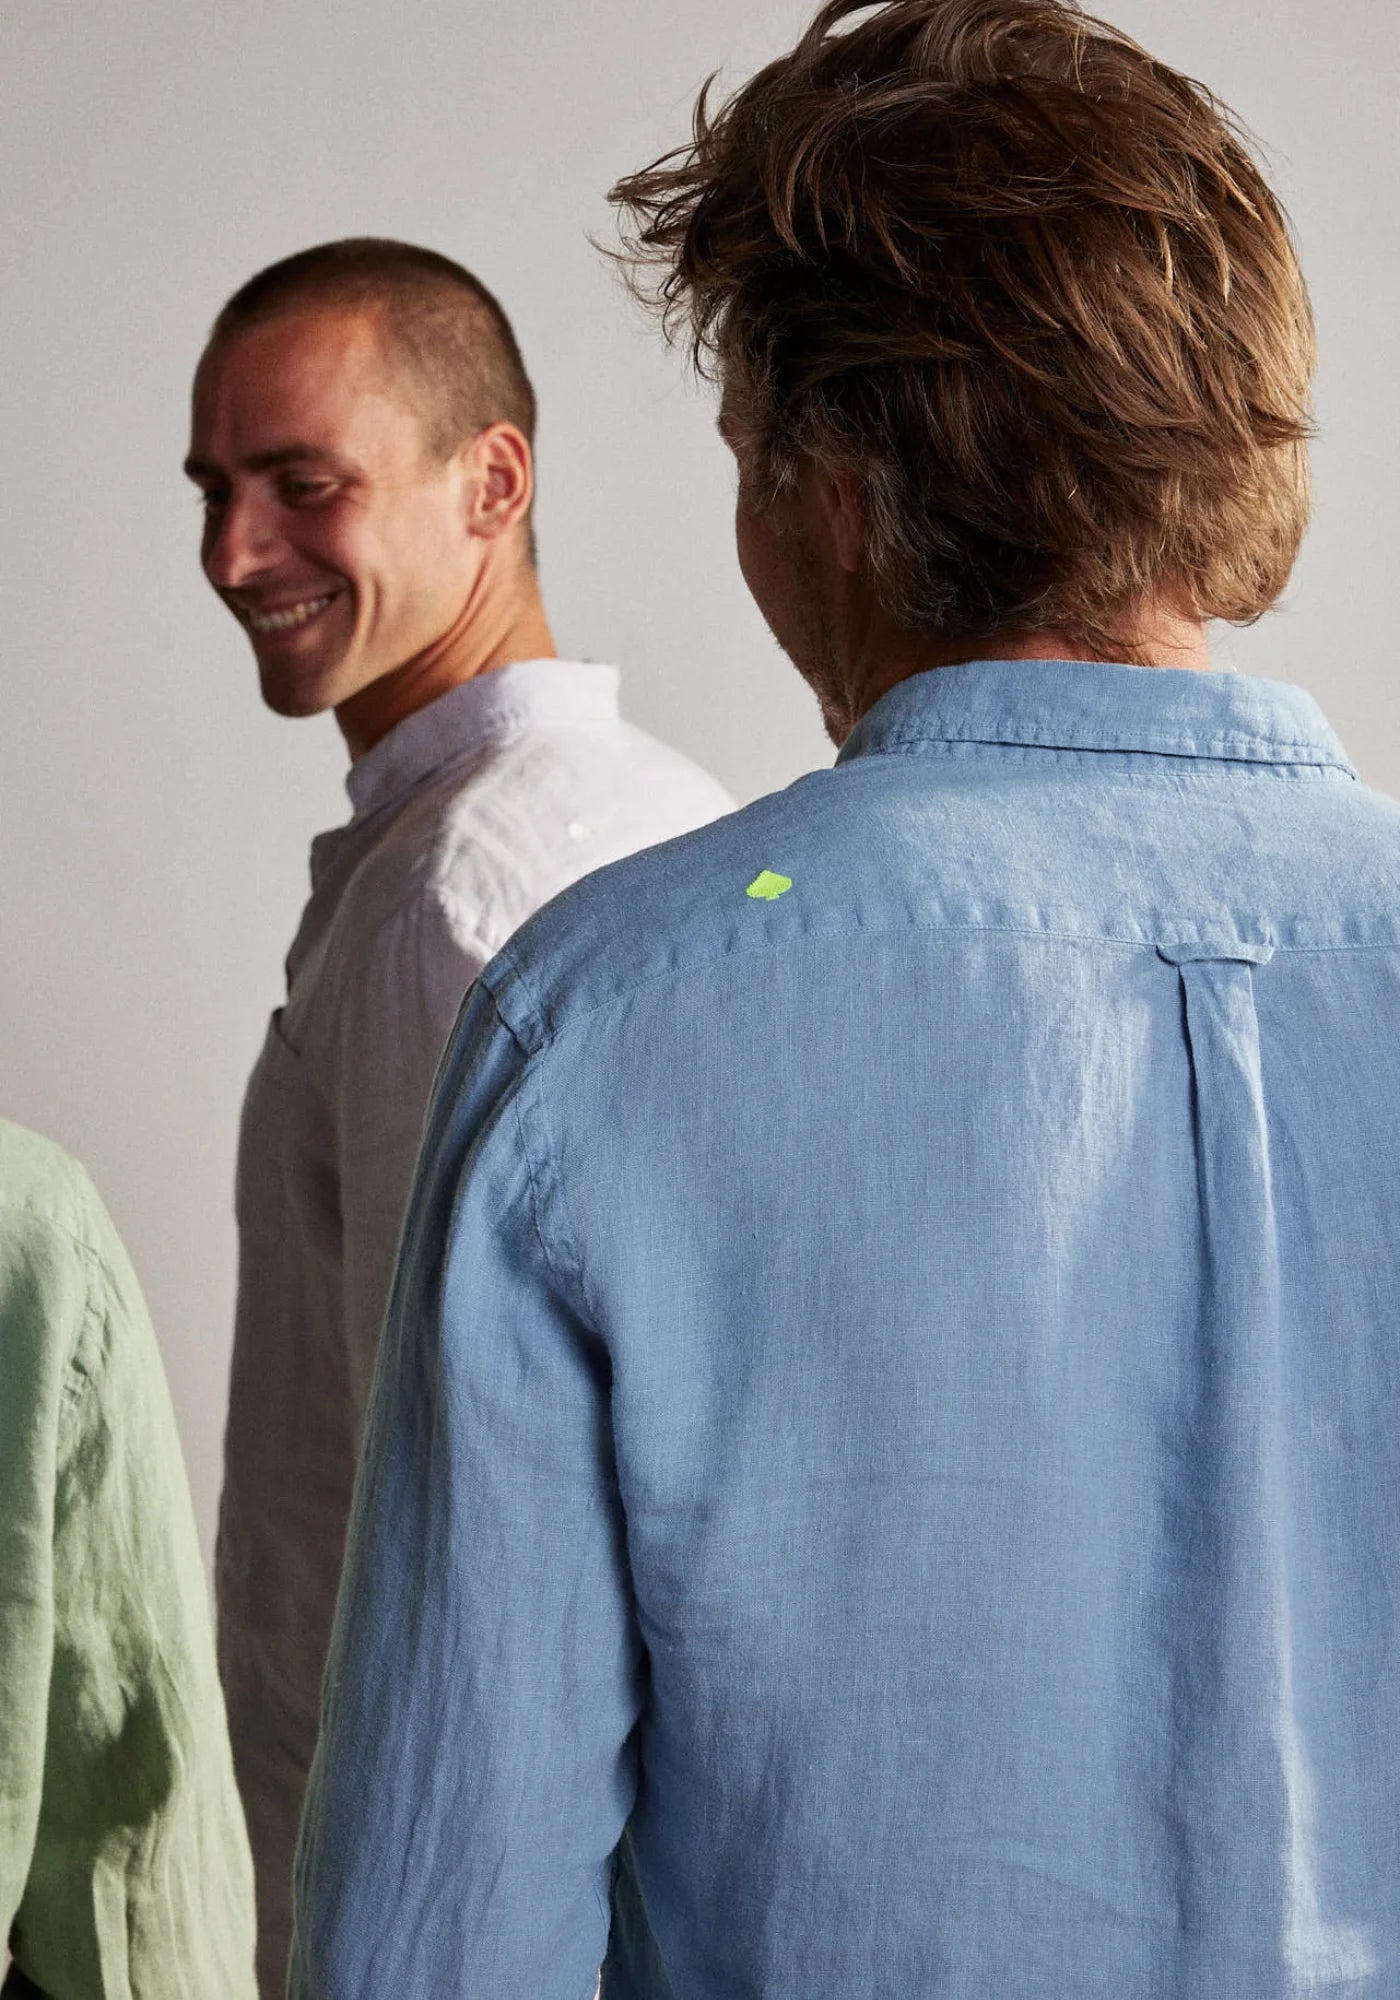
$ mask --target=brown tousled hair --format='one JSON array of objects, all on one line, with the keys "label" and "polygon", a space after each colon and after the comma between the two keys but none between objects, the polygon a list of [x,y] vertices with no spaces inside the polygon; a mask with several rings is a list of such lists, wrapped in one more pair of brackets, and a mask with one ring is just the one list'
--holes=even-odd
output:
[{"label": "brown tousled hair", "polygon": [[712,76],[695,109],[692,141],[616,185],[634,288],[663,312],[668,334],[686,328],[695,364],[723,379],[730,427],[760,506],[790,489],[804,458],[857,474],[864,498],[867,565],[882,603],[904,625],[972,639],[1052,627],[1104,659],[1138,657],[1119,625],[1134,600],[1162,589],[1202,617],[1250,622],[1284,589],[1308,517],[1308,392],[1315,355],[1310,307],[1285,218],[1231,115],[1206,90],[1065,0],[828,0],[796,46],[712,111]]}]

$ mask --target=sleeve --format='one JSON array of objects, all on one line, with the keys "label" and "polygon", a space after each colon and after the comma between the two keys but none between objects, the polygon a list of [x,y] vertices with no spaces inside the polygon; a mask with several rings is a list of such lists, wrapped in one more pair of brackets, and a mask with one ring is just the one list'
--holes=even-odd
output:
[{"label": "sleeve", "polygon": [[344,1324],[349,1374],[358,1412],[366,1407],[404,1212],[434,1078],[468,990],[491,954],[445,903],[429,896],[401,908],[347,969],[347,981],[338,1010],[334,1100],[343,1250]]},{"label": "sleeve", "polygon": [[251,1870],[216,1673],[206,1590],[186,1480],[158,1351],[134,1275],[101,1205],[89,1194],[91,1230],[72,1252],[87,1264],[84,1318],[59,1421],[50,1567],[51,1637],[42,1793],[29,1872],[12,1929],[13,1970],[5,1992],[36,1989],[71,2000],[133,1995],[149,2000],[252,2000],[254,1931]]},{"label": "sleeve", "polygon": [[298,1864],[292,2000],[364,2000],[388,1992],[512,2000],[591,2000],[606,1942],[609,1864],[633,1800],[641,1661],[611,1437],[608,1353],[582,1306],[577,1266],[559,1223],[544,1122],[539,1056],[526,1059],[478,984],[443,1068],[409,1208],[373,1398]]}]

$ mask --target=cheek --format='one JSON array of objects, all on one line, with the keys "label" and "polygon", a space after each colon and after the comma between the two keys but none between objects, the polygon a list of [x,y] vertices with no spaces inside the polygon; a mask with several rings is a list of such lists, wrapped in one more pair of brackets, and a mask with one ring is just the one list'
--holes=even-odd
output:
[{"label": "cheek", "polygon": [[304,565],[342,579],[360,592],[379,568],[382,529],[374,506],[342,496],[326,504],[290,512],[285,517],[285,537]]},{"label": "cheek", "polygon": [[459,513],[434,492],[420,495],[382,522],[376,549],[376,564],[383,587],[401,599],[427,607],[457,596],[470,572],[471,545],[463,536]]},{"label": "cheek", "polygon": [[736,552],[741,573],[752,594],[761,601],[766,572],[771,568],[771,552],[766,545],[772,540],[771,529],[766,529],[762,520],[748,509],[741,498],[736,502],[734,528]]},{"label": "cheek", "polygon": [[366,568],[366,542],[361,523],[343,516],[327,515],[316,519],[308,518],[300,525],[295,544],[308,562],[357,583]]},{"label": "cheek", "polygon": [[748,510],[741,501],[736,505],[735,522],[736,553],[744,580],[759,609],[775,630],[785,624],[784,607],[791,590],[788,560],[781,539],[769,517]]}]

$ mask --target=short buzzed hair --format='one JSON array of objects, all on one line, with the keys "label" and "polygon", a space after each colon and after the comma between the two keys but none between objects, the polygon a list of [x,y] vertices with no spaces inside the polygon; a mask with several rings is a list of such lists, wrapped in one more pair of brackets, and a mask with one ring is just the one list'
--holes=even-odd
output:
[{"label": "short buzzed hair", "polygon": [[395,240],[365,237],[329,242],[295,253],[261,270],[238,289],[221,309],[209,336],[211,346],[257,325],[303,308],[375,312],[417,392],[430,451],[444,459],[491,422],[513,423],[533,444],[537,403],[510,322],[496,298],[474,275],[441,253]]},{"label": "short buzzed hair", "polygon": [[1140,594],[1176,588],[1199,616],[1246,623],[1266,611],[1285,585],[1307,517],[1313,321],[1285,217],[1229,113],[1203,88],[1065,0],[827,0],[793,51],[768,65],[717,110],[702,93],[691,143],[617,185],[641,288],[688,330],[698,360],[717,362],[762,506],[791,487],[803,460],[856,473],[865,498],[867,560],[880,601],[902,625],[972,638],[1055,627],[1107,658],[1135,659],[1122,616]]}]

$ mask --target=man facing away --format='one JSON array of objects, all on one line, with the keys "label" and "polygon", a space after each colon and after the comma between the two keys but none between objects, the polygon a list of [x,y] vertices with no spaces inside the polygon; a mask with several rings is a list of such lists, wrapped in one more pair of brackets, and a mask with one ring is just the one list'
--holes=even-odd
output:
[{"label": "man facing away", "polygon": [[605,1946],[608,1868],[621,1870],[604,1989],[610,2000],[1247,2000],[1400,1994],[1400,810],[1362,788],[1314,702],[1297,688],[1209,671],[1205,622],[1258,616],[1283,589],[1305,520],[1310,313],[1285,224],[1254,163],[1206,92],[1057,0],[831,0],[794,50],[697,121],[694,144],[620,187],[639,239],[721,376],[744,575],[842,745],[835,769],[577,887],[514,939],[476,986],[435,1095],[388,1322],[299,1867],[297,2000],[393,1993],[585,2000]]},{"label": "man facing away", "polygon": [[393,1255],[431,1080],[456,1013],[473,977],[528,913],[589,869],[723,813],[731,802],[705,772],[618,719],[616,669],[557,659],[540,596],[530,527],[534,398],[509,323],[491,294],[450,259],[394,241],[350,240],[304,251],[256,275],[223,307],[196,375],[189,471],[205,495],[204,573],[250,636],[265,700],[281,715],[334,711],[352,756],[350,823],[313,844],[311,897],[289,957],[287,1001],[274,1015],[246,1097],[238,1163],[239,1291],[217,1562],[220,1658],[258,1877],[262,1992],[282,1995],[290,1930],[291,1869],[358,1448]]}]

